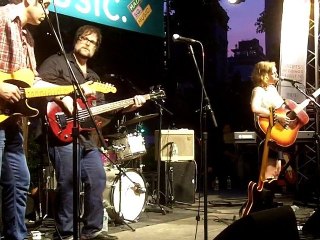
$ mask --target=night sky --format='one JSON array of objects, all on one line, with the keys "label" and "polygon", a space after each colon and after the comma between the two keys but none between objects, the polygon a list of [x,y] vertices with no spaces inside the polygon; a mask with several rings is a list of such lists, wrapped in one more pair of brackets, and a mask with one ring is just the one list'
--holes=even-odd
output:
[{"label": "night sky", "polygon": [[221,0],[220,2],[221,6],[225,9],[230,19],[228,25],[231,29],[228,33],[228,39],[229,43],[228,48],[229,48],[228,55],[233,55],[230,49],[233,49],[238,42],[244,40],[250,40],[256,37],[259,41],[265,51],[265,43],[264,34],[256,33],[256,28],[254,24],[262,11],[263,13],[264,7],[264,0],[247,0],[240,4],[231,4],[226,0]]}]

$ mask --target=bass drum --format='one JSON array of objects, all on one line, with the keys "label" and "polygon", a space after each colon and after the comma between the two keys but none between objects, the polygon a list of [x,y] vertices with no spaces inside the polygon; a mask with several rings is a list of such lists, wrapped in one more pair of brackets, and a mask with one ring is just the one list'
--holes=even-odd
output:
[{"label": "bass drum", "polygon": [[118,169],[107,168],[106,171],[107,179],[106,188],[103,195],[105,206],[107,210],[109,217],[113,220],[117,222],[123,222],[120,220],[130,221],[134,222],[138,220],[140,215],[144,210],[147,198],[146,188],[146,184],[144,179],[140,173],[133,169],[125,169],[120,177]]}]

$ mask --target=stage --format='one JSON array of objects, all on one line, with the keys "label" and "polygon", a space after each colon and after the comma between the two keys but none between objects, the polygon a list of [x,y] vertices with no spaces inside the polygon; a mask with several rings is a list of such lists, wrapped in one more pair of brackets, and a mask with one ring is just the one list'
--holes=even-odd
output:
[{"label": "stage", "polygon": [[[223,230],[228,231],[233,230],[234,226],[239,222],[239,211],[241,206],[247,199],[246,191],[234,190],[227,190],[219,192],[210,191],[207,197],[208,201],[207,206],[207,225],[203,219],[205,218],[203,196],[196,193],[196,200],[194,204],[175,203],[170,206],[164,206],[163,211],[156,205],[148,203],[153,201],[149,197],[138,218],[134,221],[130,221],[125,224],[115,223],[113,219],[109,219],[109,233],[117,236],[121,239],[137,239],[141,240],[160,239],[168,240],[185,239],[205,239],[205,235],[209,240],[213,239],[220,234]],[[295,220],[296,225],[291,228],[287,226],[288,229],[280,229],[285,233],[286,231],[293,232],[297,231],[300,239],[320,239],[313,234],[302,231],[306,221],[312,229],[313,224],[319,226],[320,222],[319,217],[311,220],[310,217],[316,208],[315,204],[309,204],[296,201],[291,194],[276,194],[274,201],[280,204],[278,208],[267,210],[266,216],[260,214],[260,218],[262,218],[265,224],[271,225],[273,228],[272,232],[276,230],[279,226],[272,226],[275,219],[279,218],[281,212],[288,207],[294,213],[295,219],[289,216],[283,215],[284,222]],[[38,231],[42,234],[42,239],[58,239],[52,237],[55,230],[53,219],[48,217],[44,219],[38,224],[29,228],[29,230]],[[248,238],[252,237],[250,229],[243,229],[247,230]],[[267,231],[261,235],[271,234],[269,230],[265,230]],[[207,228],[207,235],[203,234]],[[260,223],[256,222],[258,228]]]}]

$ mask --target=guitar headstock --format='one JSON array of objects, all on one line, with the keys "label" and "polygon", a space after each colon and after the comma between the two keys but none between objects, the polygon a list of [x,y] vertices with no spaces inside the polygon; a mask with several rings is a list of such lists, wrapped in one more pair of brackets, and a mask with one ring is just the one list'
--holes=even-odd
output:
[{"label": "guitar headstock", "polygon": [[88,85],[88,87],[95,91],[103,93],[115,93],[117,90],[115,86],[114,88],[114,85],[107,83],[93,82],[93,83]]},{"label": "guitar headstock", "polygon": [[166,95],[164,90],[159,88],[155,90],[152,88],[151,87],[151,92],[150,94],[153,100],[154,99],[165,99]]}]

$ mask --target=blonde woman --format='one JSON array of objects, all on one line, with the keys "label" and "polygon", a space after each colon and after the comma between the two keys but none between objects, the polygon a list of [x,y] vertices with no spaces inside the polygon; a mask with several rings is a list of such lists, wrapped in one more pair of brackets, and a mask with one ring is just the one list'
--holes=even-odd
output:
[{"label": "blonde woman", "polygon": [[[252,92],[251,101],[251,109],[254,114],[254,120],[257,124],[259,117],[269,117],[271,113],[270,112],[270,107],[276,109],[284,106],[284,101],[278,92],[275,86],[279,79],[278,78],[277,70],[275,62],[266,61],[262,61],[255,64],[251,77],[254,85]],[[281,167],[282,151],[278,150],[280,149],[273,144],[271,146],[271,150],[269,153],[268,165],[266,169],[265,175],[265,179],[277,179],[281,171]],[[280,116],[275,115],[274,119],[284,126],[289,123],[289,118],[285,116]]]}]

